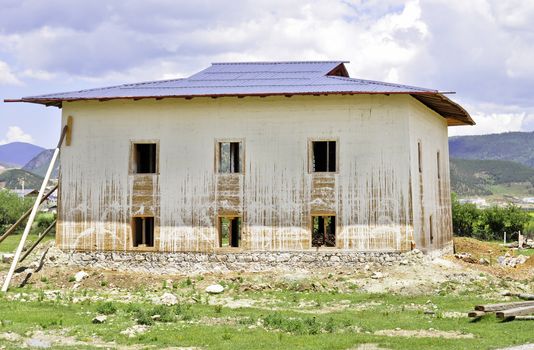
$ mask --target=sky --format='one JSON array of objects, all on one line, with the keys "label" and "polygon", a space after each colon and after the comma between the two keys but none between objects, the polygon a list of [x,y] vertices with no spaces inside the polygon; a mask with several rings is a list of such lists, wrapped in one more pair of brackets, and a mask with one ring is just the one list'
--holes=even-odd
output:
[{"label": "sky", "polygon": [[[449,128],[449,135],[462,135],[534,130],[534,1],[530,0],[325,0],[309,1],[287,0],[220,1],[144,0],[46,0],[0,0],[0,99],[13,98],[135,82],[186,77],[216,62],[229,61],[321,60],[347,60],[351,77],[399,83],[456,92],[448,96],[466,108],[478,125]],[[61,109],[41,105],[0,102],[0,144],[18,141],[30,142],[50,149],[58,142]]]}]

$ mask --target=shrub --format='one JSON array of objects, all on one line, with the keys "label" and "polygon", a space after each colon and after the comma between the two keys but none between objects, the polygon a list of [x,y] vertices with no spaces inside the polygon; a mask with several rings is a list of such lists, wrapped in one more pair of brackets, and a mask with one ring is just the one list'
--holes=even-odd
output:
[{"label": "shrub", "polygon": [[98,313],[102,314],[107,315],[115,314],[117,312],[117,308],[112,302],[108,301],[106,302],[105,302],[98,304],[96,309]]},{"label": "shrub", "polygon": [[40,232],[44,230],[49,227],[56,218],[56,215],[52,213],[40,213],[36,216],[34,225]]},{"label": "shrub", "polygon": [[159,315],[160,316],[159,321],[164,322],[174,322],[175,320],[175,315],[170,307],[163,305],[157,305],[151,310],[150,315],[151,316]]},{"label": "shrub", "polygon": [[137,311],[136,314],[137,323],[141,325],[152,325],[154,324],[154,320],[152,319],[151,315],[144,310],[141,309]]}]

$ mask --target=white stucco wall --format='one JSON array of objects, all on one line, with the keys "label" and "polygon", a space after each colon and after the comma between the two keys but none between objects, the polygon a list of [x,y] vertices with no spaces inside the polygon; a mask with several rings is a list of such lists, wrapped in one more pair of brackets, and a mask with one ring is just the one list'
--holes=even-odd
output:
[{"label": "white stucco wall", "polygon": [[[411,239],[423,241],[414,236],[411,223],[410,201],[416,190],[410,182],[410,173],[414,173],[413,136],[421,134],[429,145],[438,140],[440,148],[445,134],[445,148],[442,154],[443,172],[448,172],[446,145],[446,124],[443,118],[426,117],[431,112],[409,96],[383,95],[331,96],[318,96],[223,98],[166,99],[72,102],[63,104],[63,121],[70,115],[74,118],[72,145],[62,149],[58,244],[66,249],[95,249],[128,250],[131,244],[130,218],[132,214],[153,214],[156,218],[156,251],[194,251],[214,249],[217,245],[216,216],[226,212],[237,212],[243,216],[243,245],[245,249],[264,250],[310,249],[311,214],[321,212],[335,213],[337,220],[337,247],[343,249],[368,250],[405,250]],[[244,139],[245,155],[244,174],[233,178],[234,190],[224,191],[225,175],[215,174],[215,139]],[[156,139],[159,143],[159,175],[144,175],[143,190],[137,190],[136,175],[129,175],[130,142]],[[339,170],[336,174],[319,176],[308,173],[308,143],[313,137],[338,140]],[[425,203],[432,204],[432,181],[425,188]],[[420,230],[416,225],[416,236]]]},{"label": "white stucco wall", "polygon": [[[450,182],[447,123],[445,119],[412,98],[410,102],[410,144],[411,170],[413,182],[413,203],[414,229],[417,246],[425,250],[429,250],[443,247],[452,241],[451,205],[450,198]],[[419,175],[418,160],[418,142],[421,142],[422,150],[422,171]],[[440,160],[439,170],[440,174],[438,179],[437,155],[438,151]],[[430,239],[431,231],[433,235],[433,240]],[[430,219],[432,215],[432,230]]]}]

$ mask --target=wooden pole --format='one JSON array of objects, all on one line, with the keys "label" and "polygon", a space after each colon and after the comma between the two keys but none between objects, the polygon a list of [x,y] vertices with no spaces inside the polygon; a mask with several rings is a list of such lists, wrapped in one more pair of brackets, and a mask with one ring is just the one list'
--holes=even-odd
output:
[{"label": "wooden pole", "polygon": [[[17,227],[30,215],[32,209],[30,209],[24,213],[1,237],[0,235],[0,243],[11,234],[12,234]],[[58,185],[56,185],[46,194],[45,194],[41,200],[41,203],[45,201],[58,187]]]},{"label": "wooden pole", "polygon": [[26,240],[29,233],[34,220],[41,202],[47,184],[49,180],[60,150],[60,148],[68,128],[69,127],[65,126],[62,131],[60,139],[56,148],[54,152],[49,166],[44,179],[37,197],[31,212],[17,249],[9,271],[7,275],[1,290],[3,292],[7,292],[10,283],[14,273],[17,264],[20,258]]},{"label": "wooden pole", "polygon": [[46,228],[32,245],[24,254],[21,258],[20,261],[21,262],[25,260],[26,258],[41,241],[52,229],[56,225],[57,219],[56,219]]}]

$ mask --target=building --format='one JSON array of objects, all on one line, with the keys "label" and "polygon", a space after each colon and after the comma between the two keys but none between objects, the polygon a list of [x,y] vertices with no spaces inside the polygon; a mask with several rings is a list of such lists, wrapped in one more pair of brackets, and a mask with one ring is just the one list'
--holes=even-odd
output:
[{"label": "building", "polygon": [[18,197],[22,198],[33,197],[37,197],[39,191],[35,189],[12,189],[11,191],[16,194],[17,194]]},{"label": "building", "polygon": [[218,63],[188,78],[143,83],[24,98],[10,101],[38,103],[62,108],[63,125],[70,116],[73,121],[71,145],[62,147],[60,159],[60,192],[58,200],[57,244],[62,249],[132,251],[189,251],[200,252],[254,250],[305,250],[404,251],[416,247],[426,251],[448,247],[452,241],[447,126],[475,124],[464,109],[436,90],[350,78],[342,61],[322,62],[286,62]]}]

